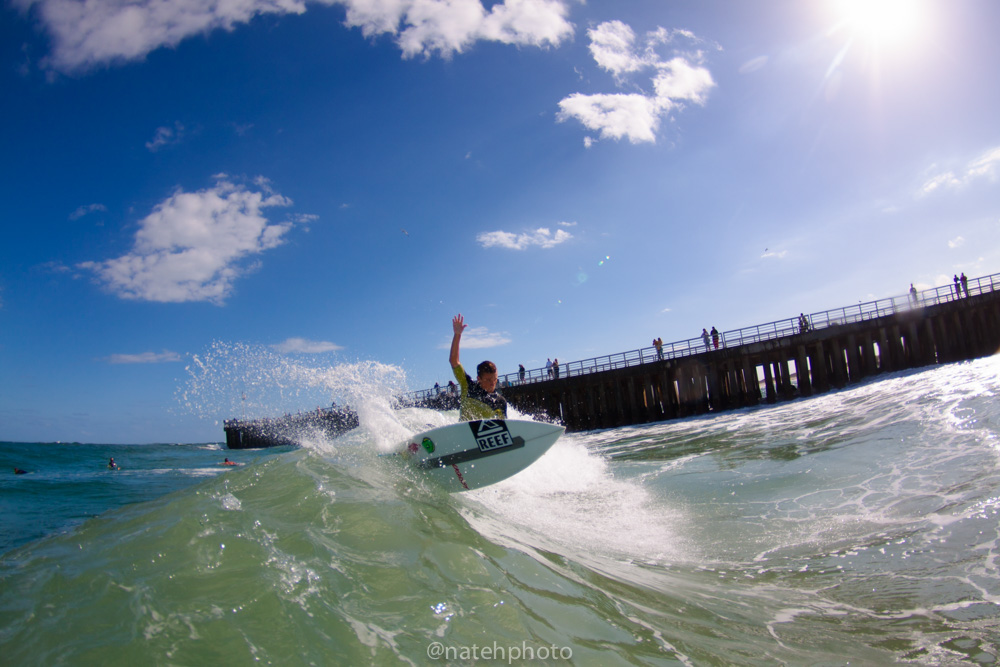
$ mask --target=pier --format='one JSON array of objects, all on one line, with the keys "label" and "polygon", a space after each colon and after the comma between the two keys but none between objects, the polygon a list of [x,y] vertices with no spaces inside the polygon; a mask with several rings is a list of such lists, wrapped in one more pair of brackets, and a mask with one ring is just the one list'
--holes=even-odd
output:
[{"label": "pier", "polygon": [[334,407],[322,408],[312,412],[289,415],[277,418],[251,419],[232,419],[223,421],[227,447],[231,449],[250,449],[280,446],[297,446],[304,437],[319,437],[334,438],[359,426],[358,414],[348,407]]},{"label": "pier", "polygon": [[[560,364],[558,374],[539,369],[500,376],[501,392],[522,413],[545,415],[561,422],[572,432],[655,422],[785,401],[843,388],[886,373],[989,356],[1000,351],[1000,273],[956,284],[843,308],[802,315],[762,325],[720,333],[718,345],[701,337],[600,357]],[[424,390],[403,396],[403,405],[431,406],[443,400],[439,390]]]}]

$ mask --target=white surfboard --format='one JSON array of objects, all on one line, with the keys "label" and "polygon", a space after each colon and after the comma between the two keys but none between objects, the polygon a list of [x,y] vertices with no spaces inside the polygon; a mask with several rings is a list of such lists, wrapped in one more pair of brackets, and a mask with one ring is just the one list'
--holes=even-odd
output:
[{"label": "white surfboard", "polygon": [[498,482],[516,474],[536,461],[555,443],[565,430],[562,426],[522,420],[506,420],[494,419],[458,423],[415,434],[401,446],[399,454],[415,467],[451,492],[457,492],[479,488]]}]

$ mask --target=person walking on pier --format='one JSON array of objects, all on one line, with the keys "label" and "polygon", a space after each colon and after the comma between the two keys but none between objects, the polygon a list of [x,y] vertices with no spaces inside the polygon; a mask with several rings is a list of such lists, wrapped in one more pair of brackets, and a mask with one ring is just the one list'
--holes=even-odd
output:
[{"label": "person walking on pier", "polygon": [[658,360],[663,360],[663,345],[662,338],[657,338],[653,340],[653,344],[656,350]]},{"label": "person walking on pier", "polygon": [[463,315],[459,314],[453,318],[453,338],[450,350],[449,360],[460,389],[460,421],[470,421],[480,419],[507,419],[507,401],[497,390],[498,378],[497,369],[493,361],[483,361],[477,367],[477,378],[474,383],[460,363],[460,339],[466,326]]}]

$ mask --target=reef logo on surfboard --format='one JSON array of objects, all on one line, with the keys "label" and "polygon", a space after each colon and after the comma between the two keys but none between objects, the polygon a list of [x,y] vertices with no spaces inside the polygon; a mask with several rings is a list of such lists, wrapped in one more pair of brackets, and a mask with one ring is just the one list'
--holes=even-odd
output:
[{"label": "reef logo on surfboard", "polygon": [[513,445],[514,441],[504,421],[500,420],[483,420],[469,422],[471,428],[480,450],[484,452],[505,448]]}]

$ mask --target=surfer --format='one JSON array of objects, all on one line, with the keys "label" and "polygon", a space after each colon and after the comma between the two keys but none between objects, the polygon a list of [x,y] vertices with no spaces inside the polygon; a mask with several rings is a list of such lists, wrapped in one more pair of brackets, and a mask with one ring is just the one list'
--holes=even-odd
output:
[{"label": "surfer", "polygon": [[223,463],[221,465],[231,466],[235,466],[239,465],[238,463],[231,461],[227,458],[225,458]]},{"label": "surfer", "polygon": [[467,421],[497,418],[506,419],[507,413],[507,402],[497,389],[498,378],[497,369],[494,363],[488,360],[480,363],[477,367],[477,378],[474,383],[461,365],[459,352],[461,335],[466,327],[462,314],[453,317],[453,339],[451,345],[449,359],[456,379],[460,388],[460,420]]},{"label": "surfer", "polygon": [[17,467],[14,467],[14,474],[17,475],[27,474],[27,471],[24,470]]},{"label": "surfer", "polygon": [[111,457],[107,467],[108,467],[109,470],[115,470],[117,469],[117,465],[113,457]]}]

